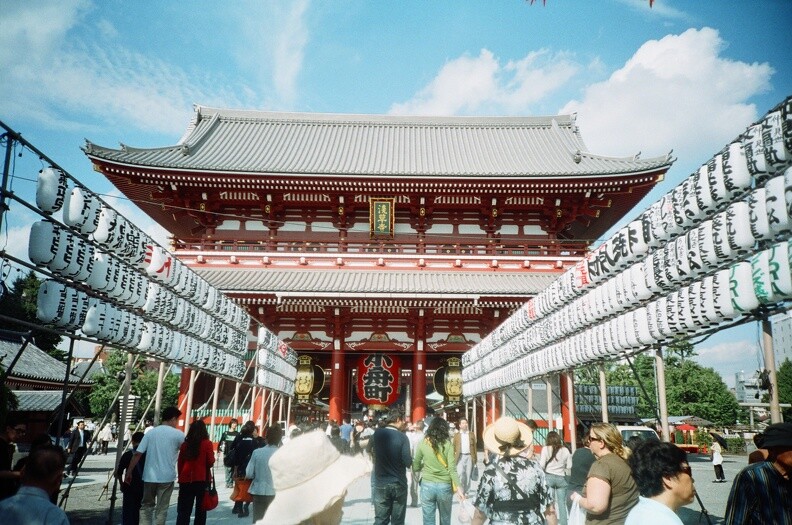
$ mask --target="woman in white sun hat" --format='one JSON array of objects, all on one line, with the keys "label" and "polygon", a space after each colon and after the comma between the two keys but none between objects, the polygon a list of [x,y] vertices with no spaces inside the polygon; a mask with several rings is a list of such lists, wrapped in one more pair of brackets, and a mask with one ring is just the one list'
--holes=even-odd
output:
[{"label": "woman in white sun hat", "polygon": [[275,497],[269,506],[263,519],[256,523],[260,525],[299,525],[308,524],[335,525],[341,522],[343,505],[348,486],[356,479],[370,472],[370,463],[361,455],[355,456],[341,455],[323,431],[312,431],[292,439],[271,456],[269,463],[275,490]]},{"label": "woman in white sun hat", "polygon": [[532,444],[532,432],[528,426],[510,417],[501,417],[485,429],[482,438],[485,448],[497,455],[496,459],[490,463],[481,475],[475,503],[475,508],[472,525],[482,525],[488,517],[491,525],[535,525],[542,524],[557,525],[557,519],[552,495],[546,481],[544,472],[537,463],[519,455]]}]

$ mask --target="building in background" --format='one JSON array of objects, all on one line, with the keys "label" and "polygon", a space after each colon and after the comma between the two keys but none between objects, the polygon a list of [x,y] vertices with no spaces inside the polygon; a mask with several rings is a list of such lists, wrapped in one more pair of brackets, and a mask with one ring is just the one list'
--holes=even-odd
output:
[{"label": "building in background", "polygon": [[[431,117],[278,113],[198,107],[180,142],[167,147],[111,149],[87,143],[85,151],[95,168],[171,234],[174,254],[203,278],[247,308],[248,313],[305,358],[306,382],[317,387],[313,407],[327,405],[330,418],[338,421],[394,403],[405,406],[414,420],[424,417],[433,372],[468,350],[559,275],[582,259],[588,248],[626,214],[664,177],[672,162],[670,155],[644,159],[637,156],[618,158],[589,153],[572,116],[526,117]],[[263,392],[243,392],[226,383],[218,394],[221,410],[239,401],[258,411]],[[207,403],[215,384],[202,377],[195,385],[193,407]],[[324,370],[326,385],[312,370],[314,363]],[[490,407],[503,402],[493,395]]]}]

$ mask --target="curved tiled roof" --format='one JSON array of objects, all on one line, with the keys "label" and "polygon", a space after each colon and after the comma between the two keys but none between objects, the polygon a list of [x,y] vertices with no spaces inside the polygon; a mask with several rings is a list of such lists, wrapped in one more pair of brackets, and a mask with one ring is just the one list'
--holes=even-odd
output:
[{"label": "curved tiled roof", "polygon": [[544,289],[557,278],[556,274],[486,272],[394,271],[319,270],[279,269],[240,270],[227,268],[210,268],[193,266],[192,269],[217,288],[225,292],[289,293],[340,294],[367,294],[376,295],[389,294],[393,297],[419,295],[468,296],[472,295],[522,297],[535,294]]},{"label": "curved tiled roof", "polygon": [[[25,349],[9,375],[10,378],[34,380],[47,382],[62,383],[66,372],[66,363],[59,361],[37,347],[30,343]],[[5,370],[14,359],[22,345],[22,334],[2,330],[0,334],[0,364]],[[79,383],[79,378],[70,372],[68,383]],[[92,381],[84,381],[89,383]]]},{"label": "curved tiled roof", "polygon": [[540,117],[432,117],[288,113],[219,109],[196,106],[194,117],[181,141],[170,147],[141,149],[123,146],[119,149],[106,148],[87,142],[84,152],[94,160],[101,159],[119,164],[173,170],[243,173],[250,174],[387,176],[414,177],[461,177],[597,176],[651,171],[671,165],[670,155],[646,159],[609,157],[588,153],[572,115]]}]

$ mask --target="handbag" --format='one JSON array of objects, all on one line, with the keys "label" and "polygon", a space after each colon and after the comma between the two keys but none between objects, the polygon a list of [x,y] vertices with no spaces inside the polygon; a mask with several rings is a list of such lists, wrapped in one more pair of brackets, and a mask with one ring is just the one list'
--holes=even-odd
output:
[{"label": "handbag", "polygon": [[479,477],[479,470],[477,465],[474,465],[471,470],[471,480],[474,481],[478,481]]},{"label": "handbag", "polygon": [[217,507],[219,502],[218,493],[216,489],[214,474],[210,468],[209,472],[211,477],[211,484],[207,485],[207,487],[205,491],[201,502],[201,506],[203,510],[208,511],[212,510]]},{"label": "handbag", "polygon": [[239,478],[234,480],[234,487],[230,496],[230,499],[237,502],[249,503],[253,501],[252,495],[249,494],[249,489],[252,482],[250,479]]}]

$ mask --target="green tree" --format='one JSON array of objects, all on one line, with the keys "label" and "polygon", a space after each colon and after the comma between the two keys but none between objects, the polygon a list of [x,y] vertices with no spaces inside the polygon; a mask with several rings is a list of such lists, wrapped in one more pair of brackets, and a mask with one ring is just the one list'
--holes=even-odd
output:
[{"label": "green tree", "polygon": [[[792,404],[792,361],[786,358],[777,371],[777,375],[778,395],[780,403],[788,403]],[[786,408],[782,410],[784,416],[784,420],[788,421],[792,420],[792,408]]]},{"label": "green tree", "polygon": [[[41,324],[36,315],[38,291],[41,282],[32,270],[27,275],[17,278],[13,283],[10,290],[0,300],[0,310],[5,316],[18,319],[36,325]],[[66,361],[66,353],[57,348],[61,341],[61,336],[33,328],[32,331],[34,344],[39,348],[60,361]],[[16,331],[26,331],[31,329],[22,325],[8,321],[0,320],[0,328]]]},{"label": "green tree", "polygon": [[[110,408],[114,397],[122,385],[127,359],[127,353],[120,350],[110,350],[104,366],[105,372],[94,376],[95,383],[89,396],[91,414],[97,418],[102,417]],[[144,359],[139,359],[133,370],[131,393],[141,397],[133,418],[138,420],[143,417],[143,412],[155,394],[158,380],[158,371],[146,369],[146,363]],[[162,407],[177,404],[179,390],[179,377],[174,374],[166,374],[163,383]]]},{"label": "green tree", "polygon": [[687,339],[677,338],[666,347],[664,354],[664,360],[667,366],[675,366],[681,363],[685,363],[689,359],[698,355],[693,345]]}]

